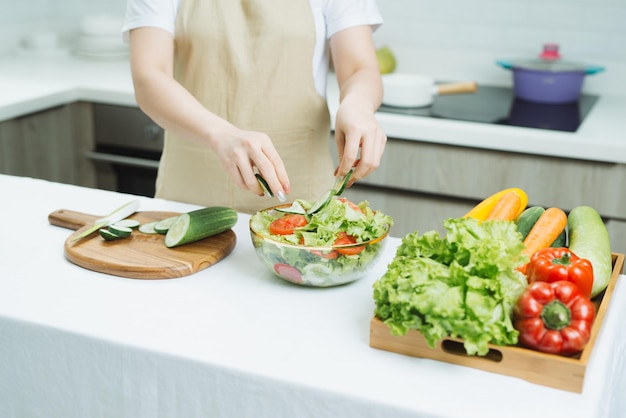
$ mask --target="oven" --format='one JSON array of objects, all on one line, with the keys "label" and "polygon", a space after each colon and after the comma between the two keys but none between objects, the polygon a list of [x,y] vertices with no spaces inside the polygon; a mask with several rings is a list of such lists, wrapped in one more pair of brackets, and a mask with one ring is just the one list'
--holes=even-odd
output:
[{"label": "oven", "polygon": [[99,104],[93,104],[93,117],[95,148],[86,153],[86,157],[92,161],[95,167],[97,187],[101,189],[110,190],[138,195],[153,197],[155,192],[155,184],[160,157],[162,152],[164,137],[164,131],[137,107],[133,107]]}]

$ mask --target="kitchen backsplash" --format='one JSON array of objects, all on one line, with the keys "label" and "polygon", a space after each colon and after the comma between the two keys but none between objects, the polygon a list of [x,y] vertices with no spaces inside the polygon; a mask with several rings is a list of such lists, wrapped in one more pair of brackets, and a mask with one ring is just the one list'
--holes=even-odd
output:
[{"label": "kitchen backsplash", "polygon": [[473,79],[481,83],[510,85],[511,73],[494,64],[497,59],[536,57],[545,42],[558,42],[563,59],[607,67],[605,72],[585,78],[585,90],[596,93],[626,95],[626,23],[626,0],[379,0],[378,4],[385,19],[385,24],[375,35],[378,45],[390,45],[399,57],[398,70],[431,74],[440,79],[456,80]]},{"label": "kitchen backsplash", "polygon": [[[587,78],[584,89],[592,92],[626,95],[626,77],[621,77],[626,71],[626,0],[378,0],[386,24],[375,34],[376,44],[390,46],[398,58],[398,71],[405,71],[426,73],[446,80],[473,79],[481,83],[510,84],[511,73],[494,64],[497,59],[537,56],[544,42],[559,42],[563,58],[607,67],[607,71]],[[0,0],[0,54],[18,46],[24,36],[35,31],[57,31],[67,43],[76,31],[81,17],[87,15],[123,15],[126,7],[125,0]]]},{"label": "kitchen backsplash", "polygon": [[126,0],[23,0],[19,1],[9,0],[0,0],[0,54],[9,52],[23,45],[26,37],[35,34],[41,34],[54,33],[58,35],[60,43],[66,46],[70,44],[78,31],[81,18],[85,16],[124,16],[126,5]]}]

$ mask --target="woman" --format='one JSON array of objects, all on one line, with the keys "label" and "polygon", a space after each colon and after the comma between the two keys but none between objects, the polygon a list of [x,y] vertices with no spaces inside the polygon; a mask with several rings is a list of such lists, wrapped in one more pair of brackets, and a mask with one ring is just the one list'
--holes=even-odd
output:
[{"label": "woman", "polygon": [[[334,175],[344,175],[355,166],[351,182],[365,177],[378,167],[387,139],[373,115],[383,99],[381,81],[371,33],[382,22],[374,0],[129,0],[124,33],[130,44],[132,74],[137,102],[141,109],[166,131],[166,139],[157,179],[156,196],[206,206],[221,205],[251,213],[269,205],[255,176],[257,172],[264,177],[275,196],[283,202],[289,192],[296,198],[316,199],[332,186]],[[340,104],[335,121],[335,139],[340,161],[335,169],[328,146],[330,119],[325,95],[329,50],[340,89]]]}]

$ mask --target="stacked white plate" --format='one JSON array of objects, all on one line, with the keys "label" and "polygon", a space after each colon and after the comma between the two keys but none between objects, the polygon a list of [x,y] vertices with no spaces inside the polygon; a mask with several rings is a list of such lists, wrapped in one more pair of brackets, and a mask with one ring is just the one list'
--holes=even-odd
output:
[{"label": "stacked white plate", "polygon": [[123,19],[119,17],[103,16],[92,16],[84,17],[81,21],[79,34],[73,48],[74,54],[86,59],[99,60],[117,60],[126,58],[129,53],[128,45],[123,41],[121,32],[123,23]]}]

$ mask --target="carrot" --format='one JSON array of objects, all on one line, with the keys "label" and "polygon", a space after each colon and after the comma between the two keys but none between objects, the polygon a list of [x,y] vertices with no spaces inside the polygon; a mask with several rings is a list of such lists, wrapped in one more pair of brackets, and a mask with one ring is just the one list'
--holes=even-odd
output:
[{"label": "carrot", "polygon": [[[545,210],[534,225],[523,242],[526,248],[521,252],[530,258],[536,252],[551,245],[567,225],[567,215],[561,208],[552,207]],[[519,270],[525,274],[527,265],[522,265]]]},{"label": "carrot", "polygon": [[521,203],[521,199],[518,193],[511,191],[506,193],[498,200],[485,219],[486,220],[514,220],[518,214]]}]

